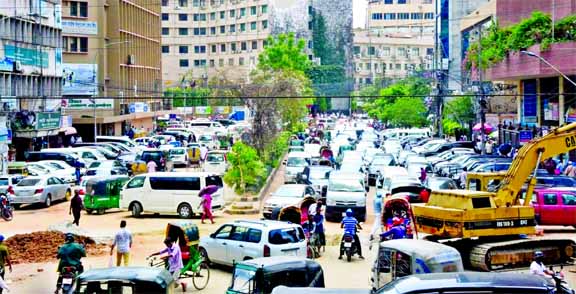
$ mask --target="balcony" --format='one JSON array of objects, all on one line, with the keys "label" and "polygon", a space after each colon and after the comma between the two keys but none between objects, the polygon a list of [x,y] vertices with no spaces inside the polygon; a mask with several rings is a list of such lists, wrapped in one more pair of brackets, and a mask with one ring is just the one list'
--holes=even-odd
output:
[{"label": "balcony", "polygon": [[[513,52],[501,62],[486,70],[486,78],[490,80],[521,80],[534,78],[551,77],[558,76],[557,72],[542,62],[537,58],[526,55],[519,52]],[[540,45],[534,45],[526,50],[539,55],[558,68],[562,72],[568,75],[572,75],[576,74],[576,58],[573,57],[576,50],[576,42],[568,42],[564,43],[558,43],[552,44],[548,50],[540,50]]]}]

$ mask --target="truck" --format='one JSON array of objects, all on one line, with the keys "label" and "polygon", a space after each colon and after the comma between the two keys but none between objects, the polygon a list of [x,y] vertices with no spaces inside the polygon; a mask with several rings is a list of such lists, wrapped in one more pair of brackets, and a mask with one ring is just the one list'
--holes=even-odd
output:
[{"label": "truck", "polygon": [[554,156],[576,150],[576,122],[553,130],[545,136],[533,140],[523,146],[519,151],[495,192],[462,190],[433,190],[427,203],[413,206],[414,221],[418,232],[429,234],[426,239],[440,242],[455,248],[460,252],[467,268],[488,271],[527,267],[531,262],[535,251],[540,250],[546,255],[545,264],[559,264],[572,261],[575,243],[570,239],[550,239],[529,237],[536,233],[536,220],[534,208],[530,206],[528,201],[520,202],[524,184],[529,178],[526,195],[532,195],[537,180],[536,176],[539,163]]}]

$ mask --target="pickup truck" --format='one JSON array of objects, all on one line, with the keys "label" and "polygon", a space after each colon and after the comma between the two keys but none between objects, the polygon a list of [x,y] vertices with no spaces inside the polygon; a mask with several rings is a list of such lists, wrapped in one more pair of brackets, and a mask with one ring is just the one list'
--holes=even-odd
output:
[{"label": "pickup truck", "polygon": [[535,211],[536,220],[539,225],[553,225],[574,226],[576,229],[576,188],[572,187],[535,187],[531,200],[531,206],[534,207]]}]

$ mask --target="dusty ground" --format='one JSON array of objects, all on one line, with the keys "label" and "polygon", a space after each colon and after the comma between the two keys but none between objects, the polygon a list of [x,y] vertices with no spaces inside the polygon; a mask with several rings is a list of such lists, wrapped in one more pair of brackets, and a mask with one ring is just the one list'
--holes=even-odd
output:
[{"label": "dusty ground", "polygon": [[[146,266],[145,257],[163,247],[164,230],[167,223],[171,221],[180,220],[175,216],[156,216],[150,215],[136,219],[132,218],[128,212],[120,211],[110,211],[103,215],[82,215],[79,231],[84,232],[99,240],[110,240],[118,228],[120,220],[126,220],[128,224],[128,229],[133,232],[135,241],[132,251],[132,265]],[[367,238],[373,221],[373,217],[369,217],[360,236],[364,243],[363,249],[366,260],[360,260],[356,258],[350,263],[337,259],[338,247],[328,247],[326,253],[318,260],[325,272],[326,286],[332,288],[369,288],[370,269],[373,259],[373,252],[368,252]],[[0,232],[7,236],[35,231],[46,230],[50,227],[65,227],[73,218],[68,214],[68,202],[62,202],[49,208],[33,207],[25,207],[15,212],[15,216],[13,222],[6,222],[0,221]],[[13,293],[53,293],[56,277],[56,260],[51,262],[14,265],[14,272],[5,274]],[[216,267],[211,270],[211,276],[209,286],[201,293],[224,293],[231,280],[229,268]],[[214,231],[223,223],[237,219],[259,219],[261,215],[234,216],[226,215],[218,215],[216,219],[217,224],[211,224],[199,225],[201,236],[205,236]],[[106,267],[110,256],[106,255],[100,256],[90,256],[83,261],[86,269]],[[546,232],[555,237],[575,238],[574,230],[570,228],[553,228],[556,230]],[[327,234],[339,234],[341,229],[338,224],[331,223],[327,225]],[[283,183],[283,174],[281,170],[272,184],[272,191]],[[576,275],[566,270],[570,284],[576,286]],[[368,202],[368,211],[372,210],[371,203],[374,192],[370,192]],[[193,288],[188,292],[197,292]],[[192,221],[200,223],[197,218]],[[182,290],[177,289],[177,293]]]}]

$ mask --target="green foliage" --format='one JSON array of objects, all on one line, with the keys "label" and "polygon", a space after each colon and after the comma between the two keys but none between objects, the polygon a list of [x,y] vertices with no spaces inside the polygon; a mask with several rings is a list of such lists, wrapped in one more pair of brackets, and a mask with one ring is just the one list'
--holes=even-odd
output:
[{"label": "green foliage", "polygon": [[337,83],[342,82],[346,80],[346,75],[344,67],[337,65],[322,65],[318,66],[314,66],[308,69],[306,73],[307,77],[310,79],[313,84],[318,84]]},{"label": "green foliage", "polygon": [[266,146],[265,155],[265,164],[275,168],[278,167],[284,155],[287,151],[289,146],[289,140],[292,133],[285,131],[280,133],[276,139],[270,145]]},{"label": "green foliage", "polygon": [[261,179],[266,177],[266,170],[264,164],[259,157],[255,149],[241,142],[237,142],[233,146],[231,151],[228,155],[229,168],[224,176],[224,180],[229,186],[233,187],[236,193],[241,194],[245,193],[247,187],[260,185]]},{"label": "green foliage", "polygon": [[207,88],[170,88],[165,91],[165,97],[173,97],[173,107],[181,107],[204,106],[208,106],[208,99],[211,95],[211,90]]},{"label": "green foliage", "polygon": [[423,127],[429,124],[426,115],[428,110],[426,107],[422,98],[412,97],[407,97],[398,99],[390,105],[386,106],[382,113],[381,119],[396,127]]},{"label": "green foliage", "polygon": [[467,126],[470,122],[474,122],[476,118],[476,114],[474,111],[474,102],[472,96],[460,96],[452,99],[445,104],[445,108],[443,113],[445,118],[458,123],[462,126]]},{"label": "green foliage", "polygon": [[275,38],[269,37],[267,41],[267,45],[259,56],[258,68],[264,70],[290,70],[304,73],[310,68],[311,64],[304,50],[306,46],[305,40],[303,39],[296,40],[296,39],[293,33],[281,34]]},{"label": "green foliage", "polygon": [[334,45],[342,40],[336,40],[333,44],[326,34],[327,31],[325,18],[321,13],[315,11],[312,17],[312,30],[313,50],[314,56],[320,58],[321,65],[344,65],[345,60],[343,48],[346,48],[342,44]]},{"label": "green foliage", "polygon": [[329,108],[330,110],[330,99],[325,97],[320,97],[322,98],[316,98],[314,104],[319,106],[318,107],[320,112],[326,112]]},{"label": "green foliage", "polygon": [[444,134],[451,136],[454,136],[457,130],[462,129],[462,126],[457,122],[449,118],[444,118],[442,121],[443,130]]}]

